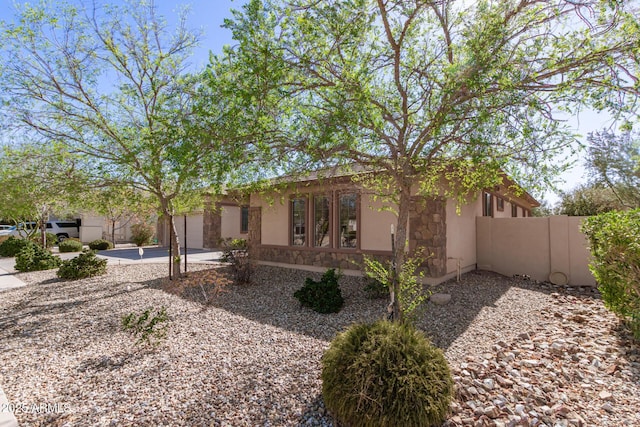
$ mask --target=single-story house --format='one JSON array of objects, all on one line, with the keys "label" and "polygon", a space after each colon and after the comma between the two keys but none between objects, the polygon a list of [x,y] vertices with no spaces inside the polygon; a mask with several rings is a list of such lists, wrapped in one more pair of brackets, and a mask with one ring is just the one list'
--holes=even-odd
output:
[{"label": "single-story house", "polygon": [[[249,223],[249,206],[239,195],[225,195],[215,198],[210,195],[206,196],[203,209],[184,216],[176,216],[174,219],[180,245],[184,247],[186,241],[187,248],[204,249],[213,249],[221,247],[221,241],[225,239],[247,239]],[[159,244],[168,246],[169,227],[167,222],[160,219],[157,226],[157,235]]]},{"label": "single-story house", "polygon": [[[340,268],[348,274],[362,270],[362,256],[366,254],[383,260],[391,258],[391,224],[398,223],[391,205],[386,205],[349,176],[340,176],[318,179],[314,175],[283,186],[274,185],[270,190],[252,193],[248,196],[248,238],[250,255],[257,263],[320,271],[330,268]],[[408,246],[411,251],[422,246],[430,256],[424,264],[428,283],[439,283],[458,274],[476,269],[476,216],[505,217],[529,217],[532,208],[539,206],[538,202],[525,191],[513,192],[514,183],[505,176],[502,184],[469,197],[467,203],[456,210],[456,201],[439,197],[425,197],[416,194],[412,197],[408,230]]]}]

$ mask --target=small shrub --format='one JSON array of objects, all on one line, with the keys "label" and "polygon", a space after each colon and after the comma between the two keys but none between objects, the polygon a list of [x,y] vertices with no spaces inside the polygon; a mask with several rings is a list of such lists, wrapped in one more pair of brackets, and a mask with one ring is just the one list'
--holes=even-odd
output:
[{"label": "small shrub", "polygon": [[307,306],[320,313],[332,313],[339,312],[342,307],[344,302],[338,282],[340,276],[336,273],[334,269],[329,269],[323,275],[320,281],[315,281],[310,278],[306,278],[305,285],[294,293],[294,297],[298,299],[303,306]]},{"label": "small shrub", "polygon": [[138,223],[131,226],[132,237],[132,241],[138,246],[142,246],[149,245],[155,233],[155,229],[152,225],[144,223]]},{"label": "small shrub", "polygon": [[106,250],[113,249],[113,243],[107,240],[102,239],[98,239],[93,241],[88,244],[89,248],[93,250]]},{"label": "small shrub", "polygon": [[356,324],[337,336],[322,357],[322,394],[327,409],[341,422],[352,427],[363,426],[424,426],[439,425],[445,420],[453,394],[453,382],[450,371],[442,351],[431,344],[427,338],[410,324],[392,323],[385,320],[370,324]]},{"label": "small shrub", "polygon": [[627,323],[637,340],[640,340],[640,239],[638,231],[640,227],[640,209],[621,212],[611,212],[587,218],[583,221],[582,230],[588,238],[592,259],[589,267],[596,280],[605,305],[610,310],[623,318]]},{"label": "small shrub", "polygon": [[234,274],[234,279],[236,284],[246,284],[250,283],[253,270],[250,260],[247,241],[244,239],[226,239],[221,242],[224,248],[223,253],[220,259],[224,262],[230,263]]},{"label": "small shrub", "polygon": [[6,240],[0,244],[0,256],[5,257],[14,257],[24,248],[30,244],[28,240],[14,237],[16,236],[9,236],[7,240]]},{"label": "small shrub", "polygon": [[93,250],[85,250],[76,257],[69,260],[63,261],[57,273],[57,276],[63,279],[74,280],[102,275],[106,273],[107,260],[98,258]]},{"label": "small shrub", "polygon": [[[397,268],[395,273],[397,282],[399,286],[399,293],[397,297],[402,313],[403,319],[410,322],[415,322],[421,315],[425,307],[425,303],[429,298],[431,292],[423,290],[422,280],[424,276],[424,272],[418,270],[424,260],[423,249],[417,249],[413,256],[407,258],[401,266]],[[386,264],[364,255],[365,275],[371,279],[380,282],[380,284],[388,289],[392,286],[394,273],[390,260]]]},{"label": "small shrub", "polygon": [[70,238],[60,242],[58,246],[61,253],[74,252],[79,252],[83,250],[83,244],[78,239]]},{"label": "small shrub", "polygon": [[34,243],[30,242],[17,255],[15,259],[16,262],[15,269],[21,272],[47,270],[59,267],[62,262],[61,257],[52,255],[49,251]]},{"label": "small shrub", "polygon": [[160,309],[149,308],[139,314],[132,312],[123,316],[121,324],[123,330],[128,332],[137,338],[136,345],[145,344],[158,345],[166,336],[169,318],[166,311],[166,309],[163,305]]},{"label": "small shrub", "polygon": [[[52,233],[46,232],[46,247],[48,248],[52,248],[57,242],[57,237],[56,235]],[[33,235],[30,236],[30,240],[35,243],[41,246],[42,246],[42,242],[41,233],[40,231],[36,231]]]}]

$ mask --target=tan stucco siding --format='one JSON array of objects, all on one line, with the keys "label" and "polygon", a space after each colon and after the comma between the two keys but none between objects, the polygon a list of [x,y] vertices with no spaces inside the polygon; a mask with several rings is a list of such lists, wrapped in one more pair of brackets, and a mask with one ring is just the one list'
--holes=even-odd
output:
[{"label": "tan stucco siding", "polygon": [[391,251],[391,224],[397,224],[397,217],[394,213],[387,210],[382,210],[384,206],[390,206],[378,200],[374,201],[373,195],[363,194],[361,198],[361,249],[366,250],[370,250]]},{"label": "tan stucco siding", "polygon": [[[188,248],[201,249],[203,248],[203,214],[187,215],[187,236],[186,243]],[[179,241],[181,246],[184,246],[185,242],[185,233],[184,216],[175,216],[174,219]]]},{"label": "tan stucco siding", "polygon": [[251,195],[251,207],[261,207],[261,244],[266,245],[279,245],[284,246],[288,245],[288,228],[289,219],[288,204],[283,202],[283,200],[288,200],[287,196],[279,197],[271,203],[262,197]]},{"label": "tan stucco siding", "polygon": [[451,199],[447,200],[446,210],[447,220],[446,224],[447,230],[447,273],[457,272],[459,260],[460,267],[463,271],[475,268],[476,260],[476,217],[482,215],[482,202],[481,197],[478,197],[468,204],[461,206],[459,215],[456,211],[456,201]]},{"label": "tan stucco siding", "polygon": [[241,221],[241,208],[238,206],[223,205],[221,208],[221,238],[233,238],[235,239],[246,238],[246,234],[240,233]]}]

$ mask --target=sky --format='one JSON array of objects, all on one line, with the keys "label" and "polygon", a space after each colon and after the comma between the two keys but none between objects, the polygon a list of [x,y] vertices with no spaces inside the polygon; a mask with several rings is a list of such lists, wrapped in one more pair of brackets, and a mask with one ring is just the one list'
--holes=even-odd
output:
[{"label": "sky", "polygon": [[[176,19],[181,6],[189,5],[190,9],[187,19],[188,28],[202,30],[204,34],[200,47],[196,49],[191,60],[192,66],[196,69],[201,68],[208,63],[210,51],[216,54],[221,53],[224,45],[233,45],[234,42],[230,31],[221,27],[225,18],[231,18],[231,9],[241,10],[247,0],[194,0],[182,2],[167,0],[155,0],[159,14],[165,18],[169,25],[175,25]],[[581,141],[586,144],[586,137],[588,133],[608,127],[612,125],[610,117],[587,111],[576,117],[569,118],[567,122],[576,132],[582,135]],[[581,163],[585,153],[574,155],[577,165],[560,177],[562,181],[558,185],[561,190],[567,191],[587,181],[585,170]],[[0,19],[9,21],[14,14],[14,4],[24,2],[11,0],[0,0]],[[558,195],[550,191],[541,197],[548,202],[555,204],[559,199]],[[122,0],[113,0],[109,2],[114,4],[122,3]],[[82,0],[69,0],[73,3],[81,4]],[[39,0],[32,0],[33,4]],[[89,0],[84,1],[90,4]]]}]

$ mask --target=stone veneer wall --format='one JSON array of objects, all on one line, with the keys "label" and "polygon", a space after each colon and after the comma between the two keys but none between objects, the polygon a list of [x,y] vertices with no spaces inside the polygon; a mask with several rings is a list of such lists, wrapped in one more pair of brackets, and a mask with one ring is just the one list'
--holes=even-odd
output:
[{"label": "stone veneer wall", "polygon": [[221,230],[222,226],[220,205],[217,203],[214,204],[208,196],[204,203],[203,224],[203,247],[211,249],[220,247],[220,240],[222,236]]},{"label": "stone veneer wall", "polygon": [[425,255],[429,256],[423,265],[429,277],[440,277],[446,275],[446,262],[447,258],[446,247],[447,238],[446,233],[446,199],[440,197],[434,198],[428,198],[420,196],[413,196],[411,202],[409,221],[410,236],[409,239],[409,248],[412,253],[417,248],[424,247],[426,251]]},{"label": "stone veneer wall", "polygon": [[261,207],[249,207],[248,230],[248,243],[247,241],[250,257],[252,259],[260,259],[261,231]]},{"label": "stone veneer wall", "polygon": [[[361,252],[345,252],[347,251],[336,252],[324,250],[298,249],[287,247],[261,246],[252,252],[252,256],[256,255],[258,260],[289,264],[331,268],[337,268],[345,270],[361,270],[363,253]],[[373,254],[370,257],[383,261],[390,260],[391,255]]]}]

